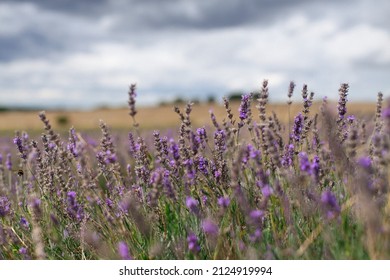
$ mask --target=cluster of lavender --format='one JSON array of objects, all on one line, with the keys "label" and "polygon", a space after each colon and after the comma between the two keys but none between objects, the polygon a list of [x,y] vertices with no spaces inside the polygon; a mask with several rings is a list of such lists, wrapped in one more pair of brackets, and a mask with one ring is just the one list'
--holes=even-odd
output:
[{"label": "cluster of lavender", "polygon": [[[99,123],[102,135],[100,145],[71,128],[67,142],[55,133],[44,113],[39,114],[46,130],[40,141],[30,140],[26,133],[17,133],[14,139],[15,154],[0,155],[0,259],[213,259],[290,258],[388,258],[390,250],[390,195],[389,191],[390,131],[390,103],[383,109],[383,94],[379,93],[376,113],[373,122],[347,115],[347,100],[348,84],[341,84],[337,114],[333,114],[325,100],[320,112],[312,112],[313,94],[305,84],[302,89],[302,110],[287,124],[280,123],[277,114],[267,112],[268,96],[268,82],[264,80],[258,99],[254,99],[254,94],[243,94],[236,120],[228,100],[224,99],[227,116],[220,123],[210,111],[213,127],[193,127],[191,119],[192,103],[188,104],[183,112],[175,107],[180,123],[175,136],[156,130],[149,136],[135,120],[136,85],[131,85],[129,92],[129,107],[134,129],[127,136],[126,144],[120,143],[104,122]],[[289,113],[295,85],[292,81],[287,92]],[[253,109],[258,108],[258,120],[252,118]]]}]

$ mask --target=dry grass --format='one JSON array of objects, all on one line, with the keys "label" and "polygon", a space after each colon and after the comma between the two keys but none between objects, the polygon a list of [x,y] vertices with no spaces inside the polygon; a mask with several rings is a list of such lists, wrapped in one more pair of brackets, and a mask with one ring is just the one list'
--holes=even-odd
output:
[{"label": "dry grass", "polygon": [[[127,108],[119,109],[101,109],[90,111],[48,111],[47,116],[56,130],[66,130],[73,126],[78,130],[94,130],[99,128],[99,120],[102,119],[113,129],[129,129],[132,124]],[[150,129],[176,127],[179,122],[179,118],[173,110],[173,105],[165,105],[167,106],[139,108],[136,118],[143,129]],[[17,112],[11,111],[0,113],[0,135],[12,133],[16,130],[21,131],[33,132],[42,130],[43,126],[38,116],[38,112]],[[195,104],[191,114],[193,126],[202,126],[206,124],[211,125],[209,111],[212,109],[219,121],[226,117],[226,111],[222,104],[215,103],[213,104]],[[353,114],[363,118],[368,119],[372,117],[375,111],[375,103],[348,103],[348,114]],[[267,108],[269,113],[274,111],[283,124],[288,124],[288,108],[286,104],[270,104]],[[293,121],[293,117],[302,109],[302,105],[293,103],[291,109],[291,121]],[[239,101],[231,104],[232,110],[238,118],[238,113]],[[62,126],[57,121],[60,116],[68,118],[68,122]],[[319,103],[314,103],[312,112],[318,112],[320,105]],[[252,106],[253,113],[255,121],[257,118],[257,109]],[[335,104],[330,104],[329,108],[336,108]],[[184,103],[181,107],[185,107]]]}]

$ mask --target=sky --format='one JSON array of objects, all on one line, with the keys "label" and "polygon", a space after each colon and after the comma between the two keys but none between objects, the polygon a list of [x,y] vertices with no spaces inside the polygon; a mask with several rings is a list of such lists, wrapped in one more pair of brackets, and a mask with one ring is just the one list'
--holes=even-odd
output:
[{"label": "sky", "polygon": [[349,100],[354,101],[375,101],[379,90],[387,97],[390,93],[390,0],[382,0],[216,0],[38,0],[34,1],[16,0],[0,0],[0,106],[34,106],[74,108],[91,108],[97,106],[126,106],[128,86],[132,83],[137,83],[138,104],[151,105],[181,97],[185,99],[206,99],[212,95],[218,99],[233,92],[248,93],[259,89],[264,79],[269,81],[270,100],[276,102],[285,101],[289,83],[292,79],[296,84],[295,99],[299,101],[301,88],[305,83],[318,99],[327,96],[332,99],[337,99],[340,84],[345,82],[350,84]]}]

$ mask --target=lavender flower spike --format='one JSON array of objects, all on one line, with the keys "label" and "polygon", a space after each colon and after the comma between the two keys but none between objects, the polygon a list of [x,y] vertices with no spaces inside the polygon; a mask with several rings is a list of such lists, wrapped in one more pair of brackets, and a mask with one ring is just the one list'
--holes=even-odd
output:
[{"label": "lavender flower spike", "polygon": [[11,211],[10,206],[11,206],[10,202],[6,196],[1,196],[0,199],[0,217],[4,217],[8,215]]},{"label": "lavender flower spike", "polygon": [[130,260],[132,259],[129,253],[129,251],[128,247],[126,243],[122,241],[121,240],[118,244],[118,252],[120,256],[123,260]]},{"label": "lavender flower spike", "polygon": [[303,117],[301,113],[300,113],[295,117],[293,131],[292,137],[295,142],[299,142],[300,141],[303,128],[304,123],[303,121]]},{"label": "lavender flower spike", "polygon": [[230,202],[230,201],[229,197],[222,197],[218,198],[218,205],[222,207],[223,208],[227,208],[229,206]]},{"label": "lavender flower spike", "polygon": [[242,95],[242,99],[241,102],[239,109],[239,116],[241,120],[240,124],[239,125],[241,128],[243,125],[243,121],[247,119],[250,115],[250,95],[248,94],[244,94],[246,95]]},{"label": "lavender flower spike", "polygon": [[187,238],[188,246],[188,248],[191,252],[196,253],[200,251],[200,249],[199,242],[197,237],[194,233],[190,233]]},{"label": "lavender flower spike", "polygon": [[189,209],[192,212],[196,214],[198,213],[198,203],[199,205],[198,201],[191,197],[187,197],[186,200],[186,205]]},{"label": "lavender flower spike", "polygon": [[209,219],[207,219],[202,222],[202,228],[205,233],[211,235],[211,236],[215,236],[218,235],[219,229],[217,225],[212,221]]},{"label": "lavender flower spike", "polygon": [[332,219],[336,217],[337,217],[341,210],[341,209],[337,201],[336,197],[331,191],[327,190],[328,191],[324,191],[321,196],[321,201],[326,211],[326,215],[328,219]]},{"label": "lavender flower spike", "polygon": [[23,144],[22,140],[20,136],[17,136],[13,139],[14,145],[15,143],[20,153],[20,157],[23,159],[27,159],[26,150],[23,146]]}]

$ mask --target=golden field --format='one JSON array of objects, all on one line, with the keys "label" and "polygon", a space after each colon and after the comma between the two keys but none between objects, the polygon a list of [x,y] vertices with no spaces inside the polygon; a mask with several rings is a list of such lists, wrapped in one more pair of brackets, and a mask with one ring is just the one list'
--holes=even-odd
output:
[{"label": "golden field", "polygon": [[[132,125],[132,121],[127,108],[118,108],[116,109],[99,109],[88,111],[46,111],[46,114],[54,129],[61,131],[67,130],[72,126],[79,130],[94,130],[99,128],[99,120],[102,120],[108,124],[111,129],[118,130],[129,129]],[[39,111],[7,111],[0,113],[0,135],[13,135],[14,131],[39,132],[43,130],[43,125],[39,118]],[[178,115],[173,111],[173,105],[165,105],[165,106],[137,108],[138,113],[136,117],[141,129],[159,129],[172,127],[176,127],[180,122]],[[191,113],[193,126],[198,127],[211,124],[209,111],[212,110],[216,116],[219,122],[226,118],[226,112],[223,104],[215,103],[201,103],[194,105]],[[375,103],[348,103],[348,115],[355,115],[368,120],[375,114]],[[267,104],[267,114],[275,112],[280,120],[284,124],[288,124],[289,117],[287,104]],[[294,103],[291,106],[291,114],[290,121],[292,122],[294,117],[302,108],[302,104]],[[239,102],[232,102],[231,106],[233,114],[238,118],[238,114]],[[319,111],[321,103],[314,103],[312,107],[312,114]],[[253,103],[252,110],[254,120],[258,119],[258,112]],[[331,108],[336,112],[337,108],[337,104],[333,102],[329,102],[329,108]],[[178,105],[183,112],[185,109],[185,104]],[[59,120],[62,118],[67,120],[61,124]]]}]

